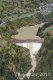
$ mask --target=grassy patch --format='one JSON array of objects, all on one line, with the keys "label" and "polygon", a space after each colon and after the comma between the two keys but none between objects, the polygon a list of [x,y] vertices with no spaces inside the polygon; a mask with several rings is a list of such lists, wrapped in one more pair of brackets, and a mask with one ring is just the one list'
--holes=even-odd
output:
[{"label": "grassy patch", "polygon": [[45,29],[44,33],[48,32],[53,35],[53,25],[51,25],[51,26]]}]

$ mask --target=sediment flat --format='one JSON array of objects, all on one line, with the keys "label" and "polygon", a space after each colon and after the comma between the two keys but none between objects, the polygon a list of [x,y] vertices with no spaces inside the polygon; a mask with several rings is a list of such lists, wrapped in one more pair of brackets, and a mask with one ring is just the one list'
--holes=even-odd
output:
[{"label": "sediment flat", "polygon": [[40,24],[32,26],[24,26],[19,29],[17,29],[18,34],[12,36],[12,38],[15,42],[19,41],[17,42],[21,41],[19,42],[26,41],[24,42],[29,41],[33,41],[42,42],[42,39],[40,37],[36,36],[37,32],[38,32],[38,28],[43,26],[45,24],[43,23]]}]

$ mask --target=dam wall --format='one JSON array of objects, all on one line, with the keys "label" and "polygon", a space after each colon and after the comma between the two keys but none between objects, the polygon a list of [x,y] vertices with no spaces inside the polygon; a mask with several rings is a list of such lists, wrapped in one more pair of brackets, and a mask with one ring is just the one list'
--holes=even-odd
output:
[{"label": "dam wall", "polygon": [[31,54],[35,54],[35,56],[40,48],[41,48],[42,44],[42,43],[30,42],[24,42],[22,43],[16,43],[16,45],[24,47],[28,49],[29,49],[29,50]]}]

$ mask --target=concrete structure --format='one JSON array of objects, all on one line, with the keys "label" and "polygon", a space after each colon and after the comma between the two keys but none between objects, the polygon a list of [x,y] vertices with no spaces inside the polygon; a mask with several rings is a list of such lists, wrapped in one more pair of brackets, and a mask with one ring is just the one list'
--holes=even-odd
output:
[{"label": "concrete structure", "polygon": [[[20,74],[18,75],[20,80],[23,80],[25,77],[30,78],[31,74],[32,71],[33,73],[36,67],[36,57],[35,57],[42,45],[42,43],[35,42],[31,41],[30,42],[28,41],[24,42],[20,42],[15,44],[17,45],[28,48],[30,52],[31,60],[32,69],[31,67],[28,72],[25,74],[18,73]],[[21,77],[19,76],[24,75]]]},{"label": "concrete structure", "polygon": [[[39,43],[35,41],[23,41],[16,43],[16,45],[28,48],[30,52],[31,60],[32,69],[31,67],[28,72],[25,74],[18,73],[20,74],[18,75],[20,80],[23,80],[25,77],[30,78],[31,74],[32,71],[33,73],[36,67],[36,57],[35,57],[42,45],[43,44],[39,42]],[[21,77],[19,76],[24,75]]]},{"label": "concrete structure", "polygon": [[16,42],[16,46],[17,45],[28,48],[30,51],[30,53],[34,53],[33,54],[37,53],[37,52],[41,46],[42,42],[43,44],[43,39],[38,36],[36,36],[38,29],[38,28],[43,26],[45,24],[43,23],[40,24],[32,26],[24,26],[18,29],[17,30],[18,34],[12,36],[12,40],[15,44]]},{"label": "concrete structure", "polygon": [[[15,43],[16,45],[21,46],[26,48],[29,49],[30,52],[31,64],[32,65],[32,68],[30,68],[26,74],[23,74],[21,75],[21,73],[18,74],[20,80],[22,80],[25,77],[29,78],[31,76],[31,72],[34,72],[35,69],[36,68],[36,57],[35,56],[37,54],[42,45],[43,42],[43,39],[37,36],[36,36],[39,27],[42,27],[44,25],[44,23],[33,26],[25,26],[25,27],[23,27],[17,30],[18,31],[18,34],[17,35],[14,35],[12,36],[12,42]],[[20,78],[20,76],[22,76],[22,77]],[[23,75],[23,76],[22,75]]]},{"label": "concrete structure", "polygon": [[31,42],[24,42],[20,43],[16,43],[16,45],[17,45],[28,48],[29,49],[31,54],[34,55],[36,55],[39,49],[41,48],[42,44],[43,43]]}]

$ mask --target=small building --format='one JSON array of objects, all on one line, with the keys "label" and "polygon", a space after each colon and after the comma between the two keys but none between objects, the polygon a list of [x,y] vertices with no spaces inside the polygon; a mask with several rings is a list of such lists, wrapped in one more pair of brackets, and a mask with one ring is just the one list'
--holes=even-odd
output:
[{"label": "small building", "polygon": [[49,3],[51,4],[40,4],[40,7],[39,8],[41,12],[51,13],[53,10],[53,3]]}]

